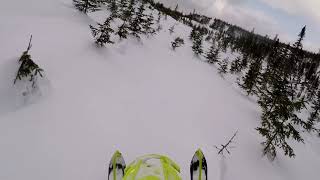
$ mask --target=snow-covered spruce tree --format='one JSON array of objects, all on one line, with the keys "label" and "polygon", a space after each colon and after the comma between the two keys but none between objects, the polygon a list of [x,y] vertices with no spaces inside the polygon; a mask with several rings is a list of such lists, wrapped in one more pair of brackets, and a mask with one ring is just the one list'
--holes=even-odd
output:
[{"label": "snow-covered spruce tree", "polygon": [[174,51],[177,47],[183,46],[182,45],[184,44],[184,40],[182,38],[179,37],[175,38],[175,39],[171,44]]},{"label": "snow-covered spruce tree", "polygon": [[290,48],[289,56],[289,60],[287,62],[287,66],[289,71],[288,72],[290,75],[290,80],[289,78],[290,83],[291,93],[291,99],[293,99],[299,96],[299,93],[294,93],[299,90],[299,86],[302,85],[301,80],[303,76],[304,72],[304,54],[302,40],[303,42],[306,32],[306,26],[304,26],[299,34],[299,37],[297,41],[293,44],[293,48],[292,49]]},{"label": "snow-covered spruce tree", "polygon": [[270,160],[274,160],[277,154],[277,147],[282,149],[286,155],[290,157],[294,157],[295,155],[294,151],[288,143],[287,140],[289,139],[293,139],[299,142],[304,142],[298,130],[296,130],[295,126],[304,126],[307,124],[299,118],[295,113],[300,111],[304,106],[304,100],[293,101],[289,99],[289,83],[287,79],[278,72],[277,71],[275,75],[268,77],[272,83],[268,84],[268,88],[261,90],[260,89],[260,93],[258,102],[261,107],[263,112],[261,118],[262,120],[261,127],[257,127],[257,131],[266,139],[262,144],[264,148],[262,153],[267,156]]},{"label": "snow-covered spruce tree", "polygon": [[215,46],[215,42],[213,42],[209,50],[206,55],[207,62],[210,64],[211,64],[215,63],[219,61],[219,48],[216,48]]},{"label": "snow-covered spruce tree", "polygon": [[258,60],[255,60],[250,64],[249,69],[245,76],[242,78],[243,82],[241,85],[242,88],[247,91],[248,95],[255,93],[255,86],[258,81],[259,77],[261,73],[261,71],[262,63],[260,59],[256,59]]},{"label": "snow-covered spruce tree", "polygon": [[318,90],[315,98],[312,102],[312,113],[311,111],[310,116],[307,121],[305,129],[310,132],[312,131],[316,131],[320,136],[320,130],[315,127],[316,124],[320,122],[320,90]]},{"label": "snow-covered spruce tree", "polygon": [[98,10],[99,10],[99,8],[100,4],[99,4],[98,0],[73,0],[73,3],[76,8],[80,11],[84,13],[92,12]]},{"label": "snow-covered spruce tree", "polygon": [[[14,81],[14,85],[19,80],[27,79],[31,84],[31,88],[34,89],[35,89],[38,87],[37,80],[39,76],[42,77],[44,76],[41,74],[43,71],[31,58],[31,57],[29,54],[29,52],[32,46],[32,36],[31,36],[27,50],[23,52],[22,56],[20,57],[19,62],[21,64],[18,70],[16,77]],[[28,88],[27,91],[29,91]]]},{"label": "snow-covered spruce tree", "polygon": [[129,35],[128,28],[128,24],[127,26],[126,22],[122,22],[124,23],[119,27],[118,28],[117,35],[119,36],[120,40],[123,39],[127,39],[128,33]]},{"label": "snow-covered spruce tree", "polygon": [[126,18],[126,14],[128,10],[129,5],[129,1],[127,0],[120,0],[118,9],[119,9],[118,17],[123,20],[125,20],[123,21],[127,20]]},{"label": "snow-covered spruce tree", "polygon": [[141,4],[139,7],[137,12],[135,12],[135,17],[131,20],[130,25],[131,35],[137,38],[137,39],[141,39],[140,38],[139,34],[141,34],[143,29],[142,30],[142,25],[144,24],[146,20],[143,18],[145,17],[144,13],[145,9],[144,4]]},{"label": "snow-covered spruce tree", "polygon": [[108,9],[110,10],[111,14],[111,16],[116,17],[114,18],[118,17],[118,8],[117,1],[115,0],[110,0],[110,2],[108,4]]},{"label": "snow-covered spruce tree", "polygon": [[237,57],[231,64],[230,72],[234,74],[235,73],[240,73],[242,69],[241,62],[241,58],[239,57]]},{"label": "snow-covered spruce tree", "polygon": [[305,129],[309,125],[297,115],[305,106],[306,102],[304,98],[299,98],[291,99],[290,78],[287,67],[287,54],[285,50],[279,46],[280,44],[278,39],[274,44],[268,57],[266,70],[262,73],[258,82],[258,87],[256,88],[257,94],[259,98],[258,102],[263,111],[261,118],[262,122],[260,127],[256,130],[266,139],[263,143],[263,154],[267,156],[270,160],[274,160],[277,154],[277,148],[281,148],[288,157],[295,157],[294,149],[288,144],[288,140],[292,139],[298,142],[305,142],[300,135],[299,129]]},{"label": "snow-covered spruce tree", "polygon": [[161,12],[159,10],[158,15],[158,17],[156,21],[156,25],[157,23],[159,25],[161,21]]},{"label": "snow-covered spruce tree", "polygon": [[194,27],[191,31],[190,36],[189,34],[189,39],[191,40],[195,40],[194,39],[197,35],[198,32],[197,31]]},{"label": "snow-covered spruce tree", "polygon": [[227,58],[223,59],[224,60],[218,62],[219,67],[218,70],[220,74],[224,74],[227,73],[229,60],[230,59]]},{"label": "snow-covered spruce tree", "polygon": [[150,34],[152,35],[155,34],[156,31],[154,30],[152,26],[154,23],[154,18],[152,14],[152,13],[148,15],[147,14],[145,22],[142,24],[143,32],[143,33],[147,35]]},{"label": "snow-covered spruce tree", "polygon": [[196,56],[200,56],[203,52],[202,42],[203,40],[203,35],[199,32],[197,32],[193,38],[193,42],[192,49],[194,53]]},{"label": "snow-covered spruce tree", "polygon": [[248,65],[249,55],[246,53],[245,52],[242,56],[241,61],[241,70],[242,70],[246,69]]},{"label": "snow-covered spruce tree", "polygon": [[124,21],[126,21],[131,23],[134,15],[135,13],[135,7],[136,1],[134,0],[129,0],[127,7],[123,9],[123,12],[121,16],[119,17]]},{"label": "snow-covered spruce tree", "polygon": [[118,7],[121,13],[123,14],[126,10],[128,6],[128,0],[120,0],[119,5],[119,7]]},{"label": "snow-covered spruce tree", "polygon": [[114,31],[110,26],[110,22],[113,20],[113,17],[108,17],[103,24],[98,23],[98,27],[93,27],[95,26],[90,25],[90,28],[92,32],[92,34],[95,39],[96,44],[100,46],[101,47],[105,45],[106,43],[111,44],[115,43],[109,38],[111,38],[111,34],[115,32]]}]

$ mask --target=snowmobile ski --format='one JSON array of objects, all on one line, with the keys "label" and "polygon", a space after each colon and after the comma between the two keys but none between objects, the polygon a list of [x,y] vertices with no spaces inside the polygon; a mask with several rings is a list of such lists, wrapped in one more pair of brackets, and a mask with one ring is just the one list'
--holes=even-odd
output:
[{"label": "snowmobile ski", "polygon": [[108,180],[122,180],[124,176],[126,165],[124,159],[122,155],[119,151],[116,151],[113,156],[109,164],[108,176]]},{"label": "snowmobile ski", "polygon": [[191,162],[190,169],[191,180],[207,180],[207,163],[205,158],[201,150],[199,148],[195,153],[193,157]]}]

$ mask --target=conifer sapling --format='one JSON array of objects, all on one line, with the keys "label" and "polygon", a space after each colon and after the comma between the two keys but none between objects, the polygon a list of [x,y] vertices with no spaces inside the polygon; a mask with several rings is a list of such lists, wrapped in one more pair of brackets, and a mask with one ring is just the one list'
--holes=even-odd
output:
[{"label": "conifer sapling", "polygon": [[174,50],[178,47],[182,46],[184,44],[184,40],[182,38],[178,37],[171,43],[173,50]]},{"label": "conifer sapling", "polygon": [[37,80],[38,76],[42,77],[44,76],[40,73],[43,72],[43,69],[42,69],[32,60],[30,55],[29,54],[29,50],[30,50],[32,46],[31,41],[32,43],[32,35],[31,35],[28,47],[26,51],[25,50],[19,60],[19,64],[20,62],[21,64],[18,70],[16,77],[14,81],[14,83],[15,85],[18,80],[21,80],[25,78],[29,80],[32,83],[31,86],[33,89],[37,87]]},{"label": "conifer sapling", "polygon": [[84,13],[92,12],[98,10],[99,10],[99,4],[97,0],[73,0],[73,3],[76,8],[80,11]]},{"label": "conifer sapling", "polygon": [[106,43],[111,44],[115,43],[109,38],[111,38],[111,34],[114,33],[114,30],[111,28],[110,23],[112,19],[112,17],[108,17],[103,24],[98,23],[98,27],[93,27],[95,26],[90,25],[90,28],[92,32],[92,34],[95,39],[96,44],[100,46],[101,47],[105,45]]}]

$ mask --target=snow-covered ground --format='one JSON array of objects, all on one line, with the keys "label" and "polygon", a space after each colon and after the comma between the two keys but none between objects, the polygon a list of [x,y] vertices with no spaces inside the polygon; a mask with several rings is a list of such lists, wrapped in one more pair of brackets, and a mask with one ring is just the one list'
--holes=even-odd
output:
[{"label": "snow-covered ground", "polygon": [[[97,13],[90,16],[83,15],[73,8],[71,0],[9,0],[1,3],[0,10],[0,180],[106,180],[107,165],[114,151],[118,150],[122,152],[127,163],[144,154],[157,153],[168,155],[180,165],[183,179],[189,179],[189,165],[192,157],[197,148],[202,148],[208,161],[209,180],[232,180],[236,179],[251,180],[288,180],[317,179],[320,162],[320,146],[319,139],[306,136],[306,144],[294,144],[297,157],[293,159],[285,158],[280,150],[276,160],[271,163],[266,158],[261,156],[261,138],[255,129],[259,124],[260,110],[255,101],[247,97],[229,81],[224,80],[217,72],[216,68],[205,63],[194,57],[187,39],[190,29],[180,24],[176,28],[176,33],[170,35],[167,29],[175,23],[171,18],[163,22],[164,30],[154,37],[143,39],[141,44],[132,39],[99,49],[94,45],[88,24],[94,24]],[[17,60],[26,48],[30,34],[33,34],[33,46],[30,52],[33,58],[45,71],[47,79],[41,98],[32,103],[26,101],[13,83],[18,66]],[[214,147],[226,142],[237,129],[239,132],[236,138],[235,148],[231,149],[231,155],[221,158]],[[186,44],[175,52],[170,49],[170,42],[178,35],[185,39]]]}]

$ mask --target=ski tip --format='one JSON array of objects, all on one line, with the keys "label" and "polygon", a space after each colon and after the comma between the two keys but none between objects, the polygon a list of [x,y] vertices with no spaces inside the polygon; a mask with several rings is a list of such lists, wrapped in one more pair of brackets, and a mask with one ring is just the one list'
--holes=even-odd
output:
[{"label": "ski tip", "polygon": [[122,155],[120,151],[116,150],[113,155],[112,157],[112,161],[120,157],[122,157]]},{"label": "ski tip", "polygon": [[117,149],[113,155],[109,164],[108,176],[108,180],[121,180],[124,176],[124,171],[126,167],[126,165],[123,157],[121,153]]},{"label": "ski tip", "polygon": [[207,180],[207,163],[204,155],[201,149],[198,149],[195,153],[191,161],[190,170],[191,176],[191,180]]},{"label": "ski tip", "polygon": [[195,156],[200,160],[204,159],[204,153],[203,152],[200,148],[195,152]]}]

